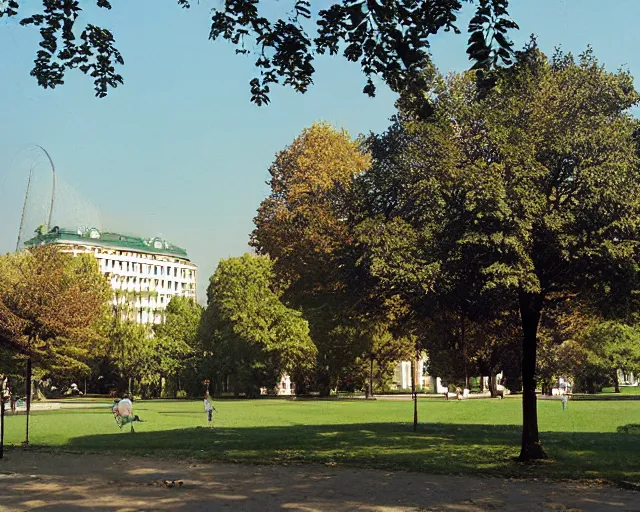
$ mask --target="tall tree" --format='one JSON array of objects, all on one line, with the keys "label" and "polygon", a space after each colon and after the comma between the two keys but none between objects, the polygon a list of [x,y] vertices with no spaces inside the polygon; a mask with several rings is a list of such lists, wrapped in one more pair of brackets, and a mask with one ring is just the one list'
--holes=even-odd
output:
[{"label": "tall tree", "polygon": [[[362,177],[373,185],[367,200],[378,216],[364,221],[365,233],[381,233],[377,241],[369,235],[370,251],[376,249],[378,257],[370,261],[370,268],[403,289],[426,317],[433,307],[480,319],[492,310],[486,304],[499,304],[498,310],[518,309],[522,331],[523,431],[520,459],[526,460],[546,457],[538,435],[536,400],[536,352],[540,317],[552,295],[581,294],[582,299],[610,305],[628,295],[637,279],[636,265],[640,200],[635,137],[636,124],[628,111],[639,99],[627,72],[608,73],[589,50],[577,58],[559,53],[549,60],[533,44],[520,54],[513,68],[491,76],[497,86],[479,95],[473,74],[464,74],[445,79],[433,73],[426,94],[433,98],[435,111],[427,123],[407,110],[387,136],[395,148],[408,148],[402,153],[394,151],[384,157],[380,169],[394,169],[389,176]],[[403,186],[393,190],[384,186],[400,175]]]},{"label": "tall tree", "polygon": [[141,324],[131,320],[124,320],[116,318],[109,335],[109,347],[108,352],[110,360],[119,373],[120,377],[126,381],[128,393],[134,393],[134,383],[138,385],[143,395],[149,395],[151,389],[159,389],[161,382],[161,360],[162,354],[159,342],[154,336],[149,325]]},{"label": "tall tree", "polygon": [[165,322],[154,326],[154,332],[157,339],[157,345],[159,354],[161,376],[176,379],[175,391],[180,390],[180,378],[189,366],[195,371],[195,355],[202,350],[200,348],[199,329],[202,311],[201,306],[191,298],[175,296],[171,299],[165,311]]},{"label": "tall tree", "polygon": [[17,254],[0,257],[0,341],[3,347],[27,358],[27,441],[31,397],[32,363],[51,371],[63,371],[88,372],[86,361],[101,339],[95,326],[104,311],[111,295],[109,286],[100,272],[96,261],[92,256],[82,255],[75,258],[52,247],[39,247]]},{"label": "tall tree", "polygon": [[338,191],[342,187],[348,187],[354,176],[360,174],[369,166],[370,160],[345,131],[337,130],[326,124],[314,124],[295,139],[290,146],[278,153],[269,171],[271,193],[260,205],[250,243],[261,254],[268,254],[274,261],[274,271],[285,302],[302,311],[309,322],[312,337],[318,349],[318,365],[320,386],[325,394],[335,386],[343,371],[363,352],[366,341],[358,335],[357,320],[348,314],[351,302],[351,295],[358,292],[348,285],[346,266],[349,248],[353,240],[349,225],[344,216]]},{"label": "tall tree", "polygon": [[272,388],[284,372],[291,374],[312,367],[316,353],[316,348],[311,340],[307,323],[299,312],[284,306],[273,288],[273,262],[267,257],[247,255],[222,260],[210,281],[208,289],[208,304],[204,314],[203,335],[215,357],[222,361],[221,366],[229,374],[234,376],[237,389],[252,395],[259,394],[259,387]]},{"label": "tall tree", "polygon": [[[236,46],[237,54],[255,53],[255,66],[260,75],[250,81],[252,101],[259,105],[268,103],[271,84],[283,83],[304,94],[313,82],[314,69],[313,62],[317,54],[343,55],[349,61],[358,62],[367,78],[364,93],[375,95],[374,76],[379,76],[395,91],[415,82],[429,57],[430,36],[441,31],[461,32],[456,24],[464,0],[389,0],[384,2],[357,0],[346,0],[318,7],[318,2],[310,0],[290,0],[282,11],[265,0],[225,0],[222,6],[214,6],[209,39],[214,40],[222,38]],[[102,97],[124,80],[115,68],[125,63],[117,48],[111,31],[89,22],[79,31],[75,25],[82,12],[93,5],[111,10],[111,0],[42,0],[42,10],[25,12],[16,0],[4,0],[0,5],[0,17],[19,17],[20,25],[39,27],[41,41],[31,73],[42,87],[52,88],[62,84],[68,69],[78,69],[93,78],[96,95]],[[476,11],[468,26],[469,38],[467,52],[478,68],[489,69],[499,64],[511,65],[513,47],[506,32],[517,27],[507,14],[508,0],[465,0],[475,5]],[[177,0],[178,5],[189,9],[192,0]]]}]

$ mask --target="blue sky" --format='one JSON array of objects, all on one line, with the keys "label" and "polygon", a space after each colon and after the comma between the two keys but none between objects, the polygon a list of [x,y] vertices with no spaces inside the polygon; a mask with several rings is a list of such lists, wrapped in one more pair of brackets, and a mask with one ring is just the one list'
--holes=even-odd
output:
[{"label": "blue sky", "polygon": [[[36,144],[44,146],[52,155],[67,193],[61,193],[60,217],[70,218],[68,211],[83,212],[93,222],[95,210],[73,205],[93,203],[100,211],[102,228],[153,236],[160,234],[186,249],[200,268],[199,296],[203,300],[208,278],[221,258],[245,253],[255,211],[268,189],[265,183],[273,156],[313,121],[323,120],[348,129],[353,136],[363,132],[384,130],[394,109],[395,96],[382,86],[374,100],[360,93],[365,82],[357,66],[337,57],[317,59],[315,84],[305,96],[283,88],[275,88],[270,106],[258,108],[249,102],[248,82],[253,75],[251,59],[236,56],[231,45],[208,42],[209,2],[201,2],[187,12],[178,8],[175,1],[141,0],[134,2],[115,2],[112,12],[98,11],[93,20],[111,28],[125,59],[125,83],[104,99],[94,98],[91,80],[78,73],[71,73],[63,87],[44,92],[29,75],[38,40],[35,29],[18,27],[14,21],[0,20],[0,253],[14,249],[23,192],[26,181],[25,153]],[[515,0],[510,11],[522,29],[512,36],[520,47],[535,32],[542,49],[550,54],[555,46],[578,53],[591,43],[597,56],[611,71],[625,65],[634,75],[640,75],[639,39],[636,26],[640,19],[640,0],[617,0],[604,6],[600,0]],[[433,39],[432,50],[436,62],[443,72],[465,70],[469,65],[465,53],[466,35],[444,34]],[[460,28],[465,28],[469,12],[464,13]]]}]

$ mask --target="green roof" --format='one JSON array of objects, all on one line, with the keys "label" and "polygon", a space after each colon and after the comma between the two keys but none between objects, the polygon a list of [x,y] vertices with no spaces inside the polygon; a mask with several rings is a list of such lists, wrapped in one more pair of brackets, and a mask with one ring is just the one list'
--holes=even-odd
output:
[{"label": "green roof", "polygon": [[56,226],[47,233],[43,226],[36,231],[36,236],[25,242],[25,246],[34,246],[52,244],[80,244],[135,252],[156,254],[188,259],[186,250],[171,244],[160,237],[144,238],[110,232],[101,232],[94,228],[79,228],[75,230],[61,228]]}]

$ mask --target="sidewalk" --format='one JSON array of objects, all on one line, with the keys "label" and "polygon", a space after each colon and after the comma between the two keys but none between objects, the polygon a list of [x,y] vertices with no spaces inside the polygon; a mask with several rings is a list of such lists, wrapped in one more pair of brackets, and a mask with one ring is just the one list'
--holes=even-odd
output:
[{"label": "sidewalk", "polygon": [[58,454],[14,449],[9,451],[0,464],[1,511],[23,510],[72,511],[190,511],[235,510],[251,512],[276,511],[317,511],[416,512],[557,511],[612,512],[640,510],[640,493],[609,487],[598,487],[595,483],[524,481],[468,477],[458,477],[325,466],[321,465],[266,466],[233,464],[208,464],[117,456]]}]

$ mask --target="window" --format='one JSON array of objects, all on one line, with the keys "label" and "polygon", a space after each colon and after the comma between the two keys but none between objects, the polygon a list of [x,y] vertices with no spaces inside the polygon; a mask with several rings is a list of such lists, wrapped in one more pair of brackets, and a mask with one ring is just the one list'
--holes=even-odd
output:
[{"label": "window", "polygon": [[177,277],[178,275],[178,269],[176,268],[174,268],[174,277]]},{"label": "window", "polygon": [[172,287],[172,282],[170,281],[168,281],[168,285],[167,287],[170,291]]}]

